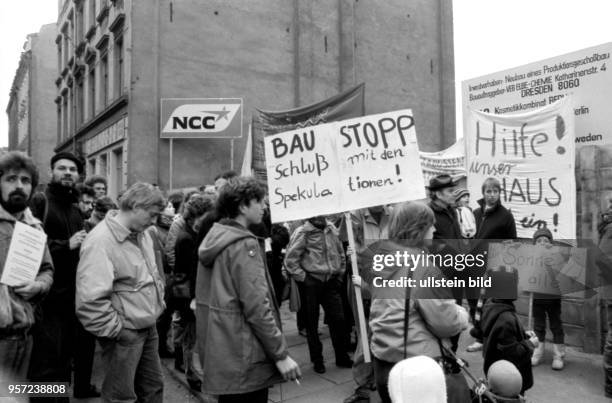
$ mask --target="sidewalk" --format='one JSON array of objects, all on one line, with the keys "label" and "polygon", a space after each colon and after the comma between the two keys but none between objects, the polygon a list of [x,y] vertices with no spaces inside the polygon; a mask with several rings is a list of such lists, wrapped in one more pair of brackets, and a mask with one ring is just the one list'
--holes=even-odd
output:
[{"label": "sidewalk", "polygon": [[[351,394],[355,387],[350,369],[343,369],[335,367],[333,350],[327,327],[323,324],[321,315],[320,329],[327,371],[324,375],[315,373],[310,362],[306,339],[298,334],[294,313],[289,312],[286,302],[281,310],[284,331],[290,350],[290,354],[300,365],[303,376],[299,385],[291,382],[276,386],[270,390],[269,398],[270,402],[325,402],[340,403]],[[545,360],[540,366],[534,368],[535,386],[525,394],[529,402],[538,403],[542,402],[569,403],[581,402],[598,403],[611,402],[603,395],[603,372],[602,355],[586,354],[568,347],[566,359],[566,368],[562,371],[553,371],[550,366],[552,358],[552,346],[547,344]],[[483,360],[480,352],[468,353],[464,349],[473,341],[467,331],[461,337],[458,355],[469,363],[469,371],[477,378],[483,377],[482,366]],[[184,376],[173,369],[173,360],[162,360],[168,372],[188,389]],[[197,399],[201,402],[210,403],[215,402],[214,398],[196,394]],[[379,398],[377,392],[371,392],[371,402],[378,402]]]}]

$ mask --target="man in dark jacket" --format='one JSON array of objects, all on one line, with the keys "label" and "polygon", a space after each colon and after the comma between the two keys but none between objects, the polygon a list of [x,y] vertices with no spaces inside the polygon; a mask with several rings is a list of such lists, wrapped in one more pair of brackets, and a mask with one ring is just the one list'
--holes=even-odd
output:
[{"label": "man in dark jacket", "polygon": [[30,372],[30,381],[42,381],[71,382],[71,360],[74,356],[74,396],[80,398],[100,396],[99,392],[90,384],[95,344],[95,338],[83,328],[76,318],[75,311],[75,302],[76,272],[79,260],[79,251],[86,234],[81,213],[76,204],[78,200],[76,185],[83,168],[80,160],[72,153],[59,153],[51,158],[52,177],[46,192],[47,204],[44,216],[44,227],[48,237],[48,244],[55,268],[54,282],[46,299],[41,305],[42,320],[36,327],[34,334],[34,344]]},{"label": "man in dark jacket", "polygon": [[[483,182],[482,189],[483,198],[477,201],[480,207],[474,211],[477,231],[472,252],[473,255],[482,254],[486,261],[489,243],[492,242],[499,242],[505,240],[513,240],[517,238],[516,227],[515,221],[512,213],[503,206],[500,199],[501,185],[498,179],[492,178],[488,178]],[[480,328],[480,321],[478,309],[478,305],[479,289],[467,289],[468,299],[470,307],[470,315],[474,326],[469,333],[476,339],[474,343],[467,347],[467,351],[472,352],[482,350],[482,332]],[[486,268],[486,263],[480,273],[470,273],[473,275],[483,275]]]},{"label": "man in dark jacket", "polygon": [[[459,223],[455,208],[455,197],[454,192],[456,184],[450,175],[442,174],[431,179],[428,187],[430,196],[429,206],[434,213],[435,219],[435,230],[433,240],[432,252],[444,255],[455,255],[465,248],[462,242],[462,237]],[[443,266],[439,268],[448,279],[462,276],[461,272],[456,271],[453,266]],[[460,306],[463,298],[463,288],[453,288],[453,296]],[[456,351],[458,347],[459,334],[451,338],[452,350]]]},{"label": "man in dark jacket", "polygon": [[263,216],[265,189],[253,178],[231,178],[220,190],[217,203],[220,216],[229,218],[222,224],[216,222],[206,236],[198,251],[200,261],[196,283],[196,324],[198,348],[203,372],[203,391],[219,396],[218,403],[243,401],[265,403],[268,399],[268,387],[283,380],[294,380],[301,376],[299,366],[288,354],[287,344],[282,334],[279,312],[273,297],[271,280],[264,263],[264,254],[255,235],[247,229],[252,224],[260,223]]}]

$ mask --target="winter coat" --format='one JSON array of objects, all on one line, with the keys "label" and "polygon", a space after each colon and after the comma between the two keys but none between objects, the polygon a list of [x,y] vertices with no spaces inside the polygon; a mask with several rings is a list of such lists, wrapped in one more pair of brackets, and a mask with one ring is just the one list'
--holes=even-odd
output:
[{"label": "winter coat", "polygon": [[482,252],[488,250],[488,240],[512,240],[517,238],[516,224],[512,213],[502,205],[500,201],[489,210],[485,210],[485,202],[483,198],[478,201],[479,207],[474,212],[477,230],[475,238],[479,240],[475,242],[475,251]]},{"label": "winter coat", "polygon": [[344,274],[346,267],[346,263],[344,250],[337,234],[337,230],[329,223],[324,230],[319,229],[313,226],[310,222],[307,222],[296,230],[292,236],[289,244],[285,258],[285,264],[287,271],[296,281],[300,282],[304,281],[306,273],[322,281],[326,281],[332,278],[339,278]]},{"label": "winter coat", "polygon": [[198,249],[199,263],[196,284],[196,326],[198,349],[204,375],[202,387],[205,392],[217,395],[246,393],[265,388],[283,380],[275,365],[277,361],[285,359],[288,355],[287,344],[281,332],[280,315],[273,296],[271,280],[264,264],[264,255],[257,238],[249,231],[235,221],[226,221],[226,224],[215,223]]},{"label": "winter coat", "polygon": [[48,238],[48,244],[55,270],[53,286],[44,302],[44,307],[61,310],[74,311],[75,286],[76,272],[79,261],[79,248],[69,250],[69,239],[77,232],[85,228],[80,210],[75,204],[77,200],[77,191],[55,183],[48,184],[46,193],[47,201],[46,213],[44,215],[44,228]]},{"label": "winter coat", "polygon": [[603,256],[599,257],[597,265],[599,269],[599,274],[602,287],[602,297],[612,301],[612,223],[603,223],[599,225],[600,239],[598,246]]},{"label": "winter coat", "polygon": [[483,349],[484,363],[484,372],[486,373],[491,365],[498,360],[506,360],[514,364],[521,374],[523,381],[521,394],[533,386],[533,377],[531,359],[534,347],[525,334],[524,329],[517,316],[514,304],[510,301],[493,300],[486,301],[483,310],[481,325],[484,337]]},{"label": "winter coat", "polygon": [[189,285],[190,297],[192,300],[195,296],[195,282],[197,271],[198,260],[197,253],[197,247],[195,239],[198,236],[188,224],[184,230],[180,231],[176,239],[175,250],[175,256],[174,279],[175,282],[185,282]]},{"label": "winter coat", "polygon": [[[431,357],[438,357],[442,355],[438,341],[438,337],[444,345],[450,348],[449,338],[460,333],[468,324],[468,314],[454,302],[450,290],[439,288],[422,289],[418,287],[410,290],[409,317],[406,352],[408,357],[423,355]],[[389,280],[408,276],[408,267],[386,267],[375,273],[371,279],[372,301],[370,310],[371,346],[372,354],[379,359],[390,362],[398,362],[404,358],[404,325],[406,288],[379,288],[376,284],[380,284],[376,277]],[[406,251],[410,254],[421,254],[421,249],[402,246],[390,241],[383,241],[377,244],[376,254],[393,254]],[[439,269],[433,266],[417,266],[411,276],[417,282],[428,277],[441,279],[443,276]]]},{"label": "winter coat", "polygon": [[434,240],[444,240],[444,245],[439,245],[445,249],[442,253],[456,253],[462,249],[458,241],[463,238],[462,237],[461,231],[456,211],[452,206],[448,206],[439,200],[431,200],[428,205],[434,213],[435,219],[435,225]]},{"label": "winter coat", "polygon": [[[48,248],[45,248],[42,261],[37,275],[35,280],[42,284],[42,289],[41,293],[31,300],[27,301],[13,291],[13,287],[8,286],[4,284],[0,284],[0,332],[6,335],[14,331],[19,331],[26,330],[31,327],[34,321],[34,304],[40,301],[45,294],[49,291],[53,282],[53,266]],[[0,277],[3,272],[16,221],[15,217],[0,206]],[[41,222],[33,216],[29,209],[26,209],[20,221],[21,222],[39,230],[43,231]]]},{"label": "winter coat", "polygon": [[186,222],[182,216],[178,216],[178,218],[174,220],[169,229],[166,237],[165,244],[165,250],[167,262],[171,271],[174,270],[175,262],[175,246],[177,237],[180,232],[186,228]]},{"label": "winter coat", "polygon": [[84,328],[96,336],[114,338],[118,336],[123,327],[135,330],[144,329],[154,325],[165,308],[164,297],[165,283],[156,262],[153,241],[147,232],[132,233],[115,219],[116,211],[109,211],[104,220],[95,227],[82,244],[80,260],[77,272],[76,301],[76,313]]}]

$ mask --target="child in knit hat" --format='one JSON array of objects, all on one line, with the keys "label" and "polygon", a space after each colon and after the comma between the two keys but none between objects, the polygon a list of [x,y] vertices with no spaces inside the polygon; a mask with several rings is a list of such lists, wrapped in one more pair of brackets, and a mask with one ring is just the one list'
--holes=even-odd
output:
[{"label": "child in knit hat", "polygon": [[469,206],[469,199],[470,195],[467,189],[456,189],[453,193],[458,219],[460,226],[462,237],[466,239],[470,239],[474,237],[476,233],[476,229],[475,218],[471,209]]},{"label": "child in knit hat", "polygon": [[[534,293],[533,309],[534,329],[539,341],[538,347],[536,348],[532,357],[532,365],[537,366],[543,359],[546,328],[546,316],[548,316],[550,330],[553,335],[553,356],[552,369],[561,371],[564,367],[564,359],[565,353],[563,325],[561,319],[561,299],[559,295],[553,295]],[[544,227],[536,230],[533,236],[534,244],[544,247],[552,247],[553,237],[551,232],[548,228]]]}]

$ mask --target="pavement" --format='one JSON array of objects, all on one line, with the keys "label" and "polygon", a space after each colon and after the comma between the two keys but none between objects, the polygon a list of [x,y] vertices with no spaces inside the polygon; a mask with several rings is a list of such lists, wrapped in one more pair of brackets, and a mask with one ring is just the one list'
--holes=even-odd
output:
[{"label": "pavement", "polygon": [[[306,338],[299,335],[296,327],[295,314],[289,311],[286,303],[281,310],[284,331],[290,350],[290,354],[300,365],[303,375],[299,385],[294,382],[279,384],[270,390],[269,401],[274,403],[281,402],[303,403],[310,402],[329,402],[338,403],[351,394],[355,387],[350,369],[336,368],[327,326],[321,321],[319,326],[327,372],[323,374],[315,373],[310,362]],[[562,371],[551,370],[552,345],[548,343],[546,347],[546,354],[543,363],[534,368],[535,385],[526,393],[527,401],[535,403],[543,402],[568,403],[582,402],[597,403],[612,402],[603,395],[603,382],[602,355],[584,353],[574,348],[568,348],[566,359],[566,368]],[[213,403],[217,401],[214,397],[191,391],[185,380],[184,375],[174,370],[173,359],[162,359],[165,381],[164,402],[194,402]],[[465,349],[473,341],[466,331],[460,340],[459,356],[469,363],[469,371],[477,378],[483,377],[482,366],[483,360],[480,352],[468,353]],[[100,386],[103,374],[98,350],[94,366],[94,383]],[[99,403],[101,399],[74,399],[75,402]],[[374,390],[371,394],[371,402],[379,402],[378,394]]]}]

